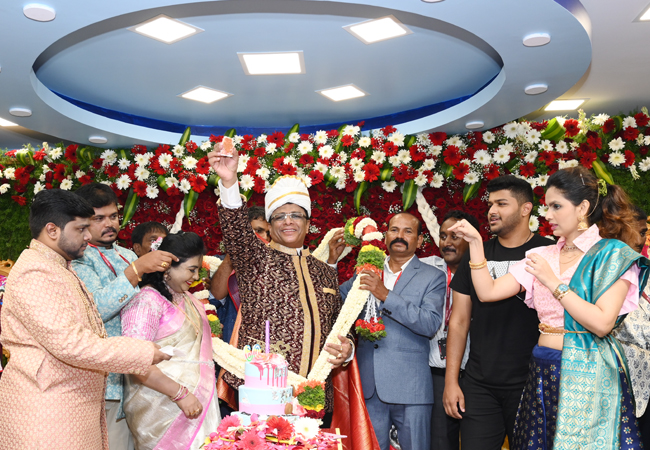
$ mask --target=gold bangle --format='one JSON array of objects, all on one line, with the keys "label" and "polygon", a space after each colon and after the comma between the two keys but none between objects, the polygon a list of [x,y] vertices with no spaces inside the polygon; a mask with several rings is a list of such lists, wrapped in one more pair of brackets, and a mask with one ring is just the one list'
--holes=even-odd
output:
[{"label": "gold bangle", "polygon": [[487,266],[487,259],[484,259],[482,262],[478,263],[472,263],[470,260],[469,263],[470,269],[475,270],[481,269]]},{"label": "gold bangle", "polygon": [[133,261],[131,264],[131,266],[139,282],[143,281],[142,280],[142,279],[139,275],[135,265]]}]

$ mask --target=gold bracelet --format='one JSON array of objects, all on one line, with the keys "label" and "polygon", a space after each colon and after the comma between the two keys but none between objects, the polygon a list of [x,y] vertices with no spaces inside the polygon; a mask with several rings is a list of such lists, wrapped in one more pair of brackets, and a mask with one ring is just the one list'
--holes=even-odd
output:
[{"label": "gold bracelet", "polygon": [[135,265],[133,261],[131,264],[131,266],[139,282],[143,281],[142,280],[142,279],[139,275]]},{"label": "gold bracelet", "polygon": [[482,262],[478,263],[472,263],[470,260],[469,263],[470,269],[475,270],[481,269],[487,266],[487,259],[484,259]]}]

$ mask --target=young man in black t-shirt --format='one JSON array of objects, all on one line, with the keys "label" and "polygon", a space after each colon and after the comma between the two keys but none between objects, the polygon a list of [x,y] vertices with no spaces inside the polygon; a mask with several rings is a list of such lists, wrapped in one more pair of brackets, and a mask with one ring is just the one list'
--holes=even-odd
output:
[{"label": "young man in black t-shirt", "polygon": [[[528,373],[528,365],[532,351],[538,340],[538,320],[536,311],[527,307],[523,302],[525,293],[499,302],[480,303],[472,284],[468,252],[464,256],[450,285],[453,291],[453,310],[449,325],[447,344],[447,364],[443,402],[448,415],[461,419],[461,440],[463,450],[484,450],[501,449],[506,434],[511,442],[518,405]],[[531,232],[529,226],[533,197],[532,189],[527,182],[513,176],[502,176],[488,183],[489,203],[488,217],[491,231],[498,237],[485,242],[484,249],[489,270],[494,279],[505,275],[511,265],[525,258],[526,250],[552,244],[552,241]],[[459,384],[459,370],[469,331],[471,335],[470,352],[464,375]]]}]

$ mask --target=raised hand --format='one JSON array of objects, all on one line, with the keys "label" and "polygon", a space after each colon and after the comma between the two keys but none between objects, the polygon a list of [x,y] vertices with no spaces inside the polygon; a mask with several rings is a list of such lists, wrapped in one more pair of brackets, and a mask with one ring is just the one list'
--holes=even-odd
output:
[{"label": "raised hand", "polygon": [[361,278],[360,285],[360,289],[370,291],[375,297],[381,301],[385,301],[390,291],[386,288],[384,284],[382,279],[374,272],[369,270],[363,270],[360,274]]},{"label": "raised hand", "polygon": [[216,151],[208,152],[208,161],[210,165],[220,178],[224,187],[228,188],[235,184],[237,180],[237,172],[239,155],[236,151],[232,157],[223,156],[219,156]]},{"label": "raised hand", "polygon": [[462,219],[456,223],[448,229],[448,233],[454,233],[458,236],[462,238],[466,241],[470,243],[474,241],[482,242],[482,238],[479,232],[466,220]]},{"label": "raised hand", "polygon": [[330,264],[336,264],[339,258],[346,246],[343,236],[344,236],[344,229],[342,228],[336,231],[330,240],[329,245],[329,255],[327,263]]},{"label": "raised hand", "polygon": [[168,252],[158,250],[146,254],[136,260],[135,264],[139,274],[158,272],[164,271],[168,269],[173,261],[179,261],[179,259],[174,255]]}]

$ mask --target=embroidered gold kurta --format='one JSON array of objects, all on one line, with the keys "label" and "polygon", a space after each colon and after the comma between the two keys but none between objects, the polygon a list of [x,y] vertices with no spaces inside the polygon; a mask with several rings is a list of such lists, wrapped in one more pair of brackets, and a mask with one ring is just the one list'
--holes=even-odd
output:
[{"label": "embroidered gold kurta", "polygon": [[[239,330],[238,348],[259,343],[264,349],[265,321],[270,320],[270,340],[272,344],[285,344],[285,354],[290,370],[306,377],[314,364],[339,313],[342,303],[338,288],[337,270],[311,256],[306,248],[298,256],[296,250],[273,243],[266,245],[256,237],[249,224],[246,206],[235,209],[228,209],[219,205],[219,216],[226,248],[235,268],[241,301],[241,326]],[[237,387],[244,382],[227,372],[223,378],[232,386]],[[332,407],[331,386],[328,382],[328,410]]]},{"label": "embroidered gold kurta", "polygon": [[145,374],[152,363],[154,347],[151,342],[122,337],[104,338],[105,330],[92,296],[70,268],[69,262],[41,242],[33,240],[29,248],[22,253],[8,277],[2,312],[2,344],[10,351],[11,357],[0,381],[0,450],[29,449],[108,450],[104,405],[107,372]]}]

